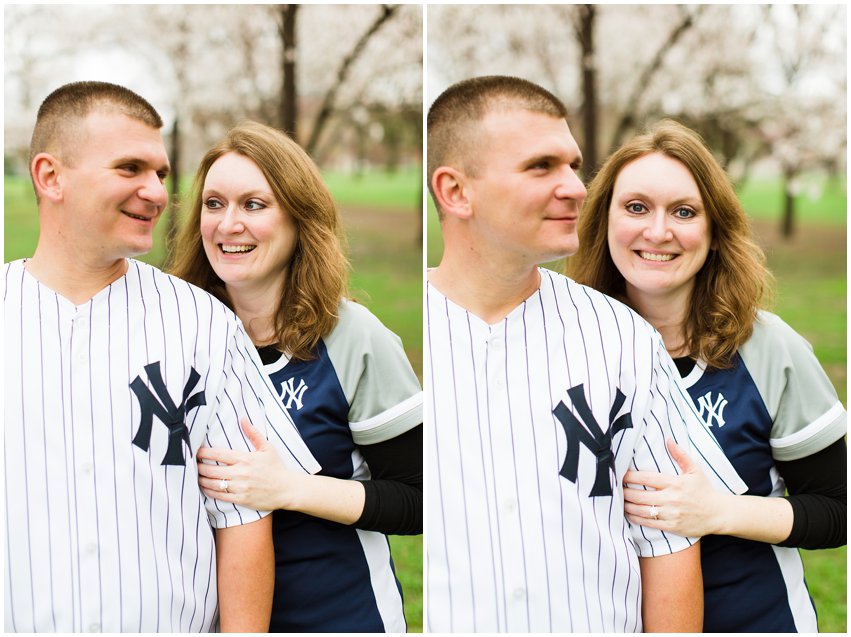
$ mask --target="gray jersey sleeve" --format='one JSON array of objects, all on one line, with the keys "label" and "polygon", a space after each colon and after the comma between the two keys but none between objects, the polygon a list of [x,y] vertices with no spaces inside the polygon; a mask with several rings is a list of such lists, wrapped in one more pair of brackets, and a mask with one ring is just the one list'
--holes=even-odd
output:
[{"label": "gray jersey sleeve", "polygon": [[356,303],[344,300],[340,306],[340,317],[337,325],[325,341],[328,352],[349,405],[349,421],[354,441],[360,445],[375,444],[395,437],[422,423],[422,392],[417,378],[408,360],[399,337],[388,329],[366,308]]},{"label": "gray jersey sleeve", "polygon": [[762,397],[773,423],[770,442],[775,459],[785,461],[800,459],[823,449],[844,436],[847,430],[847,415],[829,379],[817,360],[809,343],[776,315],[766,312],[760,312],[751,338],[740,348],[740,354]]}]

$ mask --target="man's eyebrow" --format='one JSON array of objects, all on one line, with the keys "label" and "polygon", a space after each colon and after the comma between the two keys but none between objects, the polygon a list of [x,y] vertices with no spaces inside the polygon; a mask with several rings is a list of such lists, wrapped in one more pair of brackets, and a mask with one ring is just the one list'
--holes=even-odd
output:
[{"label": "man's eyebrow", "polygon": [[[113,163],[114,166],[120,166],[126,164],[133,164],[143,166],[153,166],[153,164],[149,161],[139,157],[129,156],[117,158]],[[166,175],[170,173],[170,166],[167,162],[159,166],[159,168],[156,168],[157,172],[165,173]]]},{"label": "man's eyebrow", "polygon": [[572,161],[568,162],[565,161],[566,157],[564,155],[556,153],[541,153],[528,157],[521,163],[526,166],[545,161],[558,164],[567,163],[575,169],[577,169],[582,165],[583,159],[581,154],[578,154]]}]

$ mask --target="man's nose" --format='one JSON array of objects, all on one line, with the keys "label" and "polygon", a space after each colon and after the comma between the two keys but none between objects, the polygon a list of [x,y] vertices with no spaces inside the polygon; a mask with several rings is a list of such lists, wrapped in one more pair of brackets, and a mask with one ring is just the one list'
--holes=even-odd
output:
[{"label": "man's nose", "polygon": [[157,208],[157,213],[162,212],[168,201],[168,193],[164,182],[156,172],[152,171],[144,177],[146,178],[138,193],[141,198],[149,202]]},{"label": "man's nose", "polygon": [[572,167],[568,166],[564,168],[564,173],[561,177],[559,185],[556,191],[556,196],[560,198],[566,199],[583,200],[587,194],[587,190],[585,186],[576,171]]}]

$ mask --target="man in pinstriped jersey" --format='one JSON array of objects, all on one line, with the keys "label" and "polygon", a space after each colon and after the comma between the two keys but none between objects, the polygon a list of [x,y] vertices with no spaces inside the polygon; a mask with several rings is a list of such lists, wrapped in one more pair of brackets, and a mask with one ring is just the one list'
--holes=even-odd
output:
[{"label": "man in pinstriped jersey", "polygon": [[79,82],[60,87],[45,100],[39,111],[31,145],[30,167],[39,207],[40,237],[33,258],[5,264],[1,284],[5,310],[5,577],[5,630],[20,632],[168,632],[261,631],[268,629],[274,568],[270,518],[265,513],[206,499],[200,491],[194,455],[202,445],[251,450],[238,422],[244,417],[263,428],[290,466],[312,472],[319,469],[272,389],[255,350],[235,315],[207,294],[130,257],[150,251],[154,227],[168,200],[164,184],[170,166],[160,134],[161,118],[145,100],[123,87],[99,82]]},{"label": "man in pinstriped jersey", "polygon": [[655,471],[678,472],[665,447],[666,437],[685,442],[710,463],[718,487],[742,492],[744,486],[696,414],[657,333],[627,307],[537,265],[572,254],[578,248],[576,226],[586,189],[577,175],[582,155],[570,132],[563,104],[543,88],[516,78],[482,76],[449,87],[433,104],[428,115],[428,183],[440,217],[445,249],[439,268],[429,271],[426,299],[426,376],[429,444],[427,625],[432,632],[576,632],[701,631],[702,595],[697,541],[630,525],[623,512],[622,478],[627,469],[642,466]]}]

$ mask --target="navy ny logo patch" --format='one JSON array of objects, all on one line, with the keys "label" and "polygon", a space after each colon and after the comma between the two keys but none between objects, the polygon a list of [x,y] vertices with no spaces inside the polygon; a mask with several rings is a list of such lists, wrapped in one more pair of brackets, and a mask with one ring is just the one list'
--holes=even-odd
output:
[{"label": "navy ny logo patch", "polygon": [[192,367],[184,389],[181,403],[177,406],[173,401],[163,380],[159,360],[144,367],[154,392],[153,394],[139,375],[130,383],[130,387],[138,398],[141,410],[141,416],[139,428],[132,443],[145,451],[149,450],[154,415],[168,428],[168,447],[161,465],[185,465],[186,460],[183,451],[184,442],[192,455],[188,429],[185,423],[185,418],[187,411],[207,404],[203,390],[189,396],[200,379],[200,374]]},{"label": "navy ny logo patch", "polygon": [[559,474],[576,485],[580,452],[580,444],[596,455],[596,474],[595,481],[589,496],[613,496],[612,477],[615,473],[614,453],[612,449],[612,439],[616,433],[633,427],[630,413],[624,413],[616,418],[625,400],[624,394],[617,388],[614,402],[609,413],[608,429],[604,432],[596,420],[586,400],[583,383],[567,390],[568,396],[580,418],[576,418],[562,400],[552,412],[563,426],[567,439],[567,453]]}]

